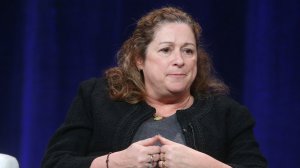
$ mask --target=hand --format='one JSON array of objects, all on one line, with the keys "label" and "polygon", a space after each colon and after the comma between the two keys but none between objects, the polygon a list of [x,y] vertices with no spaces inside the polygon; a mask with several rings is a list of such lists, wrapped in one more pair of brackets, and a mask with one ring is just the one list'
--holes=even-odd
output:
[{"label": "hand", "polygon": [[181,144],[176,143],[163,137],[159,135],[158,138],[162,145],[161,147],[160,160],[157,165],[161,168],[187,168],[187,167],[191,168],[196,167],[194,168],[222,167],[231,167],[215,159],[208,155],[188,147]]},{"label": "hand", "polygon": [[160,148],[161,147],[153,145],[158,141],[158,136],[154,136],[154,137],[139,141],[132,144],[126,149],[122,151],[118,152],[112,154],[111,162],[112,162],[116,163],[116,167],[145,168],[155,167],[156,166],[159,159]]}]

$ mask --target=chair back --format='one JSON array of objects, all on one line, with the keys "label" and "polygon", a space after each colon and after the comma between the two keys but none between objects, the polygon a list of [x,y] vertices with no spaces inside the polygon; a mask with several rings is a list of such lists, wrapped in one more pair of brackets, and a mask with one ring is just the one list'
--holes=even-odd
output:
[{"label": "chair back", "polygon": [[5,154],[1,154],[0,152],[0,168],[19,168],[19,165],[17,159],[15,157]]}]

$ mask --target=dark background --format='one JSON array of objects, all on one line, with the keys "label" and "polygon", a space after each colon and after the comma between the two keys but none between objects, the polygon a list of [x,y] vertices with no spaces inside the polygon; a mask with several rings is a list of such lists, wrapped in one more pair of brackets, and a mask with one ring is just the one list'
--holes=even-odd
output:
[{"label": "dark background", "polygon": [[200,22],[204,31],[204,45],[213,58],[218,74],[231,87],[231,96],[249,108],[257,122],[255,133],[263,152],[272,168],[293,167],[299,167],[300,135],[300,90],[299,64],[300,40],[300,1],[286,0],[234,0],[230,1],[216,0],[177,0],[173,1],[147,0],[111,0],[107,1],[95,0],[1,0],[0,5],[0,134],[0,153],[5,153],[15,156],[19,161],[22,168],[35,168],[40,167],[40,163],[50,137],[63,121],[69,106],[76,92],[79,82],[95,76],[101,76],[104,70],[109,67],[115,65],[115,55],[120,46],[133,30],[136,20],[150,10],[167,5],[178,6],[190,13]]}]

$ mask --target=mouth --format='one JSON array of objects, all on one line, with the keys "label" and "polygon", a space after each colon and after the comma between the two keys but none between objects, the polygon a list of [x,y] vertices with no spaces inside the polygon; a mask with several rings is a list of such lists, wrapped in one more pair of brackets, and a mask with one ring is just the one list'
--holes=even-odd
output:
[{"label": "mouth", "polygon": [[177,77],[183,77],[188,75],[181,73],[171,73],[173,74],[169,74],[166,76]]}]

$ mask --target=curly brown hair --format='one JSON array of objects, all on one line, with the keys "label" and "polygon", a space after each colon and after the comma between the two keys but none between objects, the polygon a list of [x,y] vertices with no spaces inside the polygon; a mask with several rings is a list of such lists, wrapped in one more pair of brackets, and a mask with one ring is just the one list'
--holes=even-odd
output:
[{"label": "curly brown hair", "polygon": [[118,62],[118,66],[106,70],[105,73],[108,83],[110,97],[115,100],[119,100],[134,104],[144,100],[146,94],[142,72],[140,72],[136,65],[137,60],[140,59],[145,60],[146,52],[149,43],[153,40],[156,30],[162,25],[166,23],[184,23],[190,26],[195,36],[197,48],[197,75],[191,87],[191,92],[193,95],[198,94],[227,94],[229,91],[228,87],[220,80],[216,77],[214,69],[210,58],[200,43],[200,39],[202,30],[199,24],[188,14],[179,8],[171,7],[165,7],[163,8],[157,9],[150,12],[141,18],[137,23],[137,25],[131,37],[125,41],[117,54]]}]

